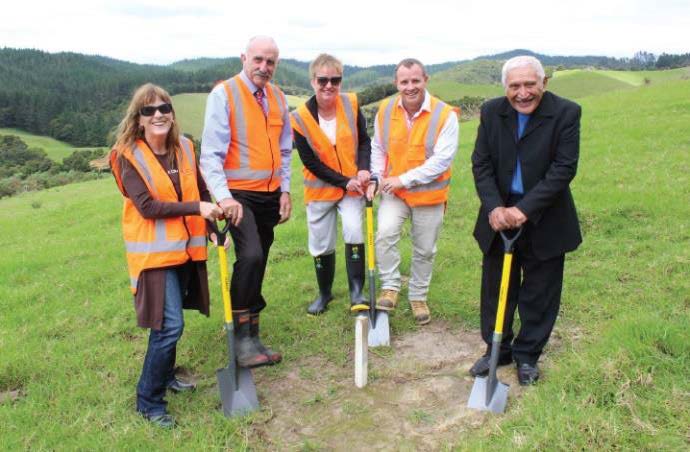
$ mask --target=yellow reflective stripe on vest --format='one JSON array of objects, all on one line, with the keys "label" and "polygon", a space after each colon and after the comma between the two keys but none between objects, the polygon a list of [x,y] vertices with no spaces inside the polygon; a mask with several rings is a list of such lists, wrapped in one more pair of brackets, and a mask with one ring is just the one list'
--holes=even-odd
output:
[{"label": "yellow reflective stripe on vest", "polygon": [[148,166],[145,159],[143,155],[143,151],[136,145],[135,145],[132,153],[137,163],[143,172],[149,187],[154,191],[153,195],[158,195],[157,189],[153,181],[151,170]]},{"label": "yellow reflective stripe on vest", "polygon": [[409,192],[414,192],[433,191],[443,189],[450,185],[450,178],[441,181],[435,180],[426,184],[420,185],[407,189],[405,189]]},{"label": "yellow reflective stripe on vest", "polygon": [[354,146],[355,152],[358,148],[358,131],[356,126],[355,117],[355,113],[352,104],[348,95],[346,94],[340,94],[340,96],[345,114],[347,118],[349,127],[353,135],[354,141]]},{"label": "yellow reflective stripe on vest", "polygon": [[428,160],[433,154],[433,150],[436,140],[436,131],[438,127],[441,115],[446,105],[445,103],[439,100],[434,108],[425,139],[425,156]]}]

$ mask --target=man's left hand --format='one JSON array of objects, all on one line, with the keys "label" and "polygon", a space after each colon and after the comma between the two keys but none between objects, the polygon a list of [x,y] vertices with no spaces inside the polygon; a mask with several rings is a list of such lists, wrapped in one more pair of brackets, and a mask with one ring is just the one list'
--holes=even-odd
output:
[{"label": "man's left hand", "polygon": [[279,209],[280,219],[278,223],[279,224],[286,222],[290,218],[291,212],[291,201],[289,192],[283,192],[280,196],[279,205]]},{"label": "man's left hand", "polygon": [[512,228],[517,228],[523,225],[527,220],[527,218],[522,211],[517,208],[513,206],[505,209],[505,216],[509,223]]},{"label": "man's left hand", "polygon": [[400,189],[404,187],[399,177],[395,176],[393,177],[388,177],[383,179],[380,184],[381,188],[380,189],[382,192],[390,194],[394,192],[395,190]]}]

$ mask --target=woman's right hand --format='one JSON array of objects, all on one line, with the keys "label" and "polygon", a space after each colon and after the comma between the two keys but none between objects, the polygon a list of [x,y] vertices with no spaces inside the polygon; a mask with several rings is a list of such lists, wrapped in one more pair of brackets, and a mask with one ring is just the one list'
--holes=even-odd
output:
[{"label": "woman's right hand", "polygon": [[210,221],[214,221],[219,218],[223,217],[223,211],[220,207],[213,203],[202,201],[200,203],[200,215],[204,218]]},{"label": "woman's right hand", "polygon": [[361,182],[355,177],[356,178],[351,178],[348,182],[346,187],[347,191],[351,191],[356,192],[360,195],[364,195],[364,193]]}]

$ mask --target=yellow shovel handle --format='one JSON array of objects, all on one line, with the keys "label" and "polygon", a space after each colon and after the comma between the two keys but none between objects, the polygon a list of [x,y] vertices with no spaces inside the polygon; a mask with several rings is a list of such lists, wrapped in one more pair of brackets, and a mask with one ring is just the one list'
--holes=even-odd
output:
[{"label": "yellow shovel handle", "polygon": [[510,253],[504,253],[504,258],[500,288],[499,295],[499,301],[496,320],[495,333],[502,334],[503,332],[504,320],[506,308],[509,283],[513,255],[511,251]]},{"label": "yellow shovel handle", "polygon": [[366,209],[367,238],[367,253],[368,269],[373,271],[375,268],[374,241],[374,235],[373,212],[373,206],[367,206]]},{"label": "yellow shovel handle", "polygon": [[232,310],[229,286],[229,276],[226,251],[223,245],[219,243],[218,247],[221,280],[221,287],[224,311],[224,315],[226,324],[232,324]]}]

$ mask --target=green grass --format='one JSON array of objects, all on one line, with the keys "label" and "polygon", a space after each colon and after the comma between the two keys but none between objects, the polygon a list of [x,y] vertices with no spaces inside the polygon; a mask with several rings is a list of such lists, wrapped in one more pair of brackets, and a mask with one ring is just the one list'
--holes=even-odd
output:
[{"label": "green grass", "polygon": [[665,70],[643,71],[620,71],[600,70],[599,73],[625,82],[637,86],[643,85],[646,79],[653,83],[677,80],[690,79],[690,70],[689,66],[684,68],[681,68]]},{"label": "green grass", "polygon": [[482,97],[489,98],[499,96],[503,94],[503,90],[500,85],[482,84],[465,84],[448,80],[437,80],[433,78],[428,82],[428,89],[430,93],[444,100],[449,101],[458,100],[465,96],[474,97]]},{"label": "green grass", "polygon": [[576,99],[588,96],[607,93],[613,91],[633,88],[633,85],[611,77],[602,74],[597,71],[573,70],[568,71],[557,72],[555,77],[548,82],[548,89],[557,94],[564,97]]},{"label": "green grass", "polygon": [[[203,125],[207,94],[203,93],[186,93],[173,96],[173,103],[175,107],[177,118],[182,132],[190,134],[195,138],[200,140],[203,129]],[[289,107],[296,107],[302,104],[307,98],[302,96],[286,95],[287,100]]]},{"label": "green grass", "polygon": [[0,128],[0,135],[14,135],[19,137],[30,147],[42,148],[50,158],[56,161],[61,162],[63,158],[69,155],[78,149],[71,145],[46,136],[35,135],[18,129],[8,128]]},{"label": "green grass", "polygon": [[[687,332],[690,316],[690,141],[686,124],[690,123],[690,81],[620,91],[584,98],[580,167],[573,187],[584,235],[584,244],[567,258],[562,310],[557,326],[563,337],[557,352],[547,352],[542,381],[519,399],[511,399],[507,413],[456,433],[456,446],[467,450],[545,450],[687,450],[690,419],[690,350]],[[134,391],[146,345],[146,332],[136,327],[128,285],[120,227],[121,202],[113,180],[103,179],[0,200],[0,352],[0,394],[18,389],[22,395],[17,401],[0,403],[0,435],[4,449],[183,449],[200,450],[270,448],[263,438],[246,436],[263,418],[285,414],[267,411],[241,419],[226,420],[219,412],[214,372],[226,362],[215,253],[210,249],[209,278],[212,294],[212,315],[210,320],[188,311],[185,333],[178,349],[178,362],[199,376],[199,388],[194,395],[170,397],[170,409],[183,425],[172,433],[151,428],[134,413]],[[300,357],[318,357],[335,366],[349,366],[348,353],[352,351],[351,319],[344,309],[332,309],[317,319],[307,319],[303,311],[315,288],[312,265],[306,249],[306,223],[295,156],[293,170],[293,219],[277,229],[264,289],[270,304],[263,318],[266,340],[286,354],[283,365],[259,371],[263,378],[281,378],[295,369]],[[430,296],[434,318],[477,329],[481,256],[471,234],[478,203],[471,179],[469,157],[477,128],[477,120],[462,124],[461,145],[455,164],[451,197],[440,242]],[[341,300],[347,296],[340,243],[334,296]],[[393,318],[393,334],[402,334],[415,328],[407,315]],[[416,411],[407,421],[423,425],[435,412]],[[409,246],[405,245],[402,271],[409,272]],[[309,438],[302,445],[319,444],[318,439]]]}]

